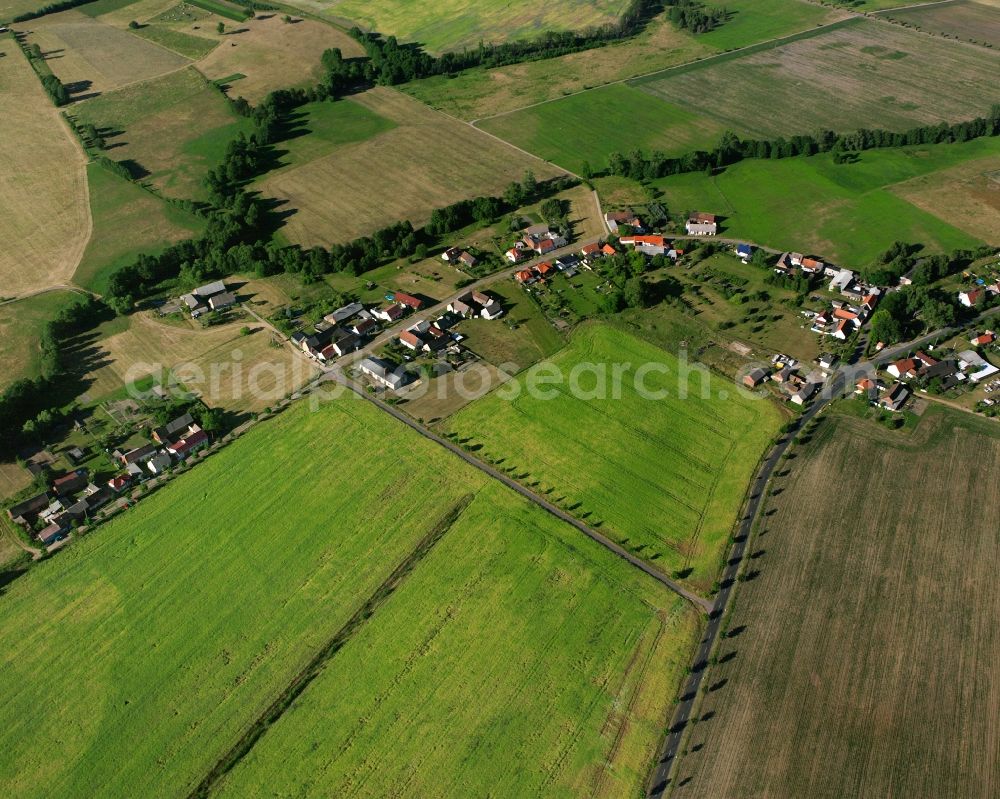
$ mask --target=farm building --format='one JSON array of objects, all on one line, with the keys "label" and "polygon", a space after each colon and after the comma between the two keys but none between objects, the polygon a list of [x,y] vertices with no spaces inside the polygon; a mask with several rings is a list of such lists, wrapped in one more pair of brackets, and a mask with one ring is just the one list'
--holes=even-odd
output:
[{"label": "farm building", "polygon": [[359,367],[361,371],[383,386],[395,391],[406,383],[404,375],[399,373],[391,363],[375,357],[367,357],[360,362]]},{"label": "farm building", "polygon": [[746,387],[753,388],[758,386],[767,380],[769,375],[768,371],[762,368],[756,368],[743,377],[743,382]]}]

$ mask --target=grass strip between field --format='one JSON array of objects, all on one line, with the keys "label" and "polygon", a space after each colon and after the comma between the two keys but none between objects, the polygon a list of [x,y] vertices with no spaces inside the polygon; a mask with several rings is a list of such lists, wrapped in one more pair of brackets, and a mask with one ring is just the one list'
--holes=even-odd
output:
[{"label": "grass strip between field", "polygon": [[188,799],[207,799],[217,781],[233,768],[254,746],[267,730],[281,718],[284,713],[320,673],[323,667],[347,642],[393,593],[434,546],[451,528],[474,498],[475,494],[466,494],[453,504],[429,532],[363,603],[282,692],[277,698],[251,726],[240,740],[228,751],[190,794]]}]

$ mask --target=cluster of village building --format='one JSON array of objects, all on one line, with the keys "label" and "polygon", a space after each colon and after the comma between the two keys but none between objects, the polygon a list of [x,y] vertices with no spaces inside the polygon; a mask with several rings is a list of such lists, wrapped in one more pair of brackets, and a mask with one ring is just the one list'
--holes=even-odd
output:
[{"label": "cluster of village building", "polygon": [[147,478],[161,473],[208,445],[209,437],[188,412],[151,432],[153,441],[126,451],[115,450],[111,455],[123,470],[101,485],[91,482],[87,468],[78,468],[54,479],[49,489],[8,509],[8,514],[12,520],[33,531],[40,520],[44,525],[34,535],[42,544],[48,546],[65,537],[72,526],[92,517],[94,513],[123,492]]},{"label": "cluster of village building", "polygon": [[743,381],[745,387],[750,388],[760,387],[769,381],[775,383],[780,394],[787,398],[791,403],[802,406],[812,399],[829,377],[830,373],[837,365],[837,359],[832,355],[824,353],[817,358],[815,365],[806,372],[798,360],[781,352],[772,356],[769,367],[757,367],[744,376]]},{"label": "cluster of village building", "polygon": [[513,246],[506,251],[505,256],[510,263],[516,264],[539,255],[544,255],[567,245],[567,238],[559,233],[551,230],[547,224],[541,223],[529,227],[521,231],[521,238],[516,241]]}]

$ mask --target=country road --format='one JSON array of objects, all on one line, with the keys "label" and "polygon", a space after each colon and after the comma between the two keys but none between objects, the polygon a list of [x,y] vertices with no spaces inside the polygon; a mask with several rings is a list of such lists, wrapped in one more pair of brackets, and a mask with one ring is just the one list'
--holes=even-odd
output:
[{"label": "country road", "polygon": [[976,324],[1000,314],[1000,307],[994,307],[983,312],[965,325],[940,329],[884,349],[874,358],[843,366],[835,372],[813,404],[796,420],[794,425],[775,445],[753,479],[749,500],[720,582],[721,588],[709,617],[709,621],[696,653],[691,672],[673,716],[665,741],[651,777],[649,799],[662,799],[667,796],[673,770],[678,760],[678,754],[709,664],[709,658],[719,636],[725,616],[750,539],[753,526],[762,507],[767,485],[782,457],[801,428],[818,414],[833,400],[843,395],[861,377],[872,376],[877,369],[915,349],[919,349],[929,343],[955,334],[963,327]]}]

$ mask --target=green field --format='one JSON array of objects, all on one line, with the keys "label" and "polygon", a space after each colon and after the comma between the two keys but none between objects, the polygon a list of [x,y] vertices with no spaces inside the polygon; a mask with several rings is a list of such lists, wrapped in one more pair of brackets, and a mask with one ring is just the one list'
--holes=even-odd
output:
[{"label": "green field", "polygon": [[190,34],[162,25],[148,23],[133,32],[138,35],[188,58],[195,60],[202,58],[218,46],[218,41],[195,35]]},{"label": "green field", "polygon": [[[578,329],[568,346],[550,361],[567,376],[577,364],[604,364],[610,379],[613,365],[625,365],[620,400],[609,389],[605,398],[574,397],[569,381],[544,388],[555,396],[545,400],[523,392],[511,401],[496,393],[477,401],[451,418],[448,428],[478,452],[542,492],[666,571],[693,569],[689,580],[699,590],[707,590],[714,578],[723,544],[727,541],[750,476],[766,446],[780,425],[780,413],[770,403],[743,395],[733,385],[701,368],[685,374],[678,357],[612,328],[598,324]],[[666,399],[646,399],[635,388],[635,370],[645,363],[665,364],[669,372],[652,371],[644,378],[650,390],[667,390]],[[581,389],[593,390],[596,380],[589,371],[580,378]],[[523,388],[530,372],[515,381]]]},{"label": "green field", "polygon": [[82,298],[78,294],[65,291],[54,291],[29,297],[0,305],[0,392],[17,379],[39,377],[41,370],[41,354],[39,342],[42,328],[62,309]]},{"label": "green field", "polygon": [[191,237],[204,228],[204,222],[189,212],[168,203],[150,192],[114,174],[96,163],[90,163],[87,170],[93,229],[87,248],[73,278],[75,283],[98,293],[104,293],[109,276],[118,268],[133,261],[139,254],[156,252],[179,240]]},{"label": "green field", "polygon": [[74,115],[82,122],[89,122],[109,132],[106,139],[113,148],[108,152],[111,158],[134,162],[145,176],[141,179],[150,183],[168,196],[185,199],[204,199],[207,194],[202,182],[206,171],[221,162],[228,142],[240,131],[249,131],[251,126],[248,120],[238,117],[230,108],[220,90],[212,85],[193,68],[188,68],[155,79],[107,93],[74,106]]},{"label": "green field", "polygon": [[675,155],[698,149],[708,149],[716,143],[724,129],[720,123],[669,103],[653,101],[643,92],[625,84],[616,84],[517,112],[484,120],[477,126],[537,155],[579,174],[585,161],[595,170],[606,169],[610,152],[630,150],[637,147],[649,150],[656,149]]},{"label": "green field", "polygon": [[289,4],[325,17],[344,21],[388,35],[394,35],[402,42],[417,42],[432,51],[456,51],[477,46],[480,41],[493,42],[529,37],[546,30],[574,30],[613,21],[626,4],[621,0],[550,0],[544,3],[537,3],[530,0],[484,0],[471,5],[465,0],[441,0],[435,3],[402,2],[394,0],[294,0]]},{"label": "green field", "polygon": [[773,247],[813,252],[849,267],[866,266],[895,240],[924,244],[931,252],[976,245],[979,240],[948,222],[949,207],[937,208],[937,216],[912,204],[892,191],[895,184],[952,167],[966,161],[1000,153],[1000,139],[985,139],[959,144],[865,151],[857,163],[836,165],[827,153],[808,158],[744,161],[715,176],[690,173],[662,179],[652,184],[672,214],[698,209],[723,215],[722,235],[740,237]]},{"label": "green field", "polygon": [[[408,747],[423,747],[427,771],[410,759],[411,777],[441,784],[449,777],[433,768],[443,734],[456,755],[488,727],[491,744],[466,753],[461,768],[531,785],[552,778],[556,787],[590,780],[610,760],[609,797],[637,791],[685,661],[694,623],[671,596],[597,547],[365,403],[343,399],[310,412],[306,402],[259,427],[106,526],[8,587],[0,629],[7,650],[1,666],[0,780],[8,796],[185,796],[357,611],[364,608],[396,567],[421,550],[420,540],[442,532],[441,549],[415,564],[384,610],[377,609],[327,666],[327,674],[301,696],[302,707],[336,700],[326,687],[333,674],[347,674],[359,700],[383,677],[395,682],[391,700],[412,711],[422,706],[423,691],[395,668],[402,664],[437,675],[451,695],[421,710],[422,723],[407,732]],[[382,758],[402,743],[396,732],[367,724],[342,763]],[[318,732],[298,704],[287,723],[307,725],[315,759],[324,745],[339,748],[347,727]],[[323,463],[380,461],[339,482],[313,456],[321,451]],[[481,693],[484,664],[497,670],[489,705]],[[471,657],[467,635],[477,628],[489,656]],[[477,707],[465,730],[455,729],[454,709]],[[366,640],[383,640],[374,670]],[[523,755],[525,761],[493,757],[498,746]],[[425,637],[428,623],[441,632],[438,639]],[[384,684],[375,691],[379,702],[388,697]],[[425,737],[431,724],[441,735]]]},{"label": "green field", "polygon": [[704,115],[740,133],[762,136],[785,136],[828,129],[843,131],[875,127],[902,130],[922,124],[963,120],[987,112],[994,96],[993,76],[1000,68],[1000,54],[965,46],[889,24],[858,18],[851,22],[780,46],[769,46],[722,60],[710,61],[637,80],[632,84],[653,96]]},{"label": "green field", "polygon": [[252,754],[227,777],[218,796],[240,798],[255,795],[260,785],[280,796],[481,796],[618,797],[639,795],[669,704],[655,694],[672,695],[684,663],[682,642],[691,642],[693,611],[632,578],[624,564],[590,550],[565,526],[495,485],[485,488],[408,582],[338,655],[288,714],[265,735]]}]

